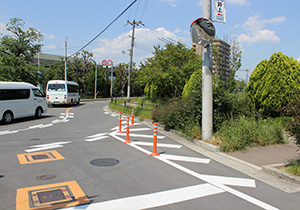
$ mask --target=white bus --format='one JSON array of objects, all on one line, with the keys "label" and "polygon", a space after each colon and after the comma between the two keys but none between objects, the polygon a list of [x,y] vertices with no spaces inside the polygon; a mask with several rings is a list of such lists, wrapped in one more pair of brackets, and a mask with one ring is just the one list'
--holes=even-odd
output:
[{"label": "white bus", "polygon": [[3,123],[8,124],[14,119],[18,118],[31,116],[35,116],[40,119],[43,113],[46,113],[48,107],[45,94],[42,92],[35,86],[31,84],[23,82],[0,82],[0,119]]},{"label": "white bus", "polygon": [[47,101],[48,104],[57,105],[67,104],[72,106],[74,104],[79,104],[80,102],[79,86],[77,83],[68,81],[58,80],[51,80],[49,81],[48,81],[46,89]]}]

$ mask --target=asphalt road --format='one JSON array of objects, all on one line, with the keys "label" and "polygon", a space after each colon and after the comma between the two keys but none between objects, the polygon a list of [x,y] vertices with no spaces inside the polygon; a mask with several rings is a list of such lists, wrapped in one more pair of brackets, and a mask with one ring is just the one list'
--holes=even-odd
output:
[{"label": "asphalt road", "polygon": [[200,154],[158,132],[158,152],[160,156],[152,157],[153,127],[149,127],[135,119],[135,126],[130,126],[130,144],[123,143],[126,139],[125,123],[121,125],[124,133],[118,133],[118,116],[102,109],[109,101],[91,101],[72,107],[51,107],[42,119],[26,118],[18,120],[9,125],[0,125],[0,210],[43,208],[55,209],[59,208],[76,209],[198,209],[300,209],[299,193],[287,193],[224,165]]}]

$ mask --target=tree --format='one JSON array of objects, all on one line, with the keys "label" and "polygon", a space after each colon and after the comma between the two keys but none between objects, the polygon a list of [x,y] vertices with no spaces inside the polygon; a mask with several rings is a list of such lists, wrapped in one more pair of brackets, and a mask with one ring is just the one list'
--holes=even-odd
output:
[{"label": "tree", "polygon": [[6,35],[2,37],[1,42],[1,54],[6,54],[13,55],[17,57],[21,57],[23,58],[28,62],[32,61],[33,57],[39,52],[41,51],[41,44],[37,44],[36,42],[41,42],[43,39],[43,35],[36,29],[30,27],[26,30],[25,31],[21,28],[24,28],[25,22],[22,22],[22,19],[16,18],[12,18],[8,24],[6,26],[6,30],[12,33],[12,35]]},{"label": "tree", "polygon": [[41,79],[40,76],[40,70],[42,69],[29,64],[32,60],[35,54],[39,52],[41,48],[41,44],[35,43],[42,41],[43,37],[39,31],[33,28],[30,28],[24,31],[23,28],[25,24],[21,19],[16,18],[12,18],[6,26],[7,31],[11,32],[11,35],[5,35],[1,38],[0,43],[0,79],[3,81],[20,81],[38,84]]},{"label": "tree", "polygon": [[186,82],[192,74],[195,71],[201,68],[201,57],[196,55],[194,49],[188,49],[181,43],[174,44],[168,43],[163,50],[160,46],[154,47],[154,56],[146,61],[142,66],[140,70],[140,78],[141,86],[145,86],[145,93],[151,100],[155,100],[170,97],[177,97],[181,96],[184,86]]},{"label": "tree", "polygon": [[280,109],[285,106],[290,102],[292,98],[295,98],[295,93],[300,93],[300,64],[295,60],[291,57],[284,55],[280,52],[272,54],[269,60],[264,60],[259,63],[256,67],[251,75],[247,88],[247,92],[255,107],[255,110],[265,115],[272,116],[279,116],[281,112]]}]

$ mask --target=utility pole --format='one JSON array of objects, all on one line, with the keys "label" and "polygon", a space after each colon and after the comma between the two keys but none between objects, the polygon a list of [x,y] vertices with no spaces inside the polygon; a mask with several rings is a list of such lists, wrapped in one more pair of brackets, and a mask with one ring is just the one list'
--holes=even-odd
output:
[{"label": "utility pole", "polygon": [[94,99],[98,98],[97,97],[97,66],[98,66],[96,61],[95,75],[95,86]]},{"label": "utility pole", "polygon": [[128,22],[124,25],[126,26],[128,24],[129,24],[133,26],[132,34],[131,38],[132,38],[131,42],[130,57],[130,66],[128,74],[128,85],[127,98],[130,99],[130,77],[132,69],[133,52],[134,44],[134,39],[135,39],[134,35],[135,31],[135,27],[136,25],[139,26],[140,24],[143,25],[141,21],[136,22],[134,19],[133,22],[126,21]]},{"label": "utility pole", "polygon": [[[202,67],[202,80],[203,84],[202,93],[202,140],[208,140],[212,137],[213,125],[213,80],[212,57],[212,48],[211,44],[207,44],[206,46],[202,46],[202,58],[203,62]],[[211,0],[202,0],[202,13],[203,17],[212,20],[211,4]]]},{"label": "utility pole", "polygon": [[66,36],[65,47],[65,81],[67,81],[67,38]]}]

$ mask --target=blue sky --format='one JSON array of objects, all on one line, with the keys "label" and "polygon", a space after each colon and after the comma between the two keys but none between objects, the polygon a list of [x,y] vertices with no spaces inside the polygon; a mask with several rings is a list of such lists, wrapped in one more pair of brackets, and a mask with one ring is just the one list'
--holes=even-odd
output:
[{"label": "blue sky", "polygon": [[[300,60],[300,29],[299,0],[284,1],[280,0],[226,0],[227,19],[225,24],[215,23],[217,37],[230,42],[233,38],[239,42],[242,52],[242,67],[238,74],[239,78],[246,79],[246,73],[242,70],[249,69],[251,73],[256,65],[264,59],[269,59],[272,54],[279,51],[288,56]],[[7,34],[4,29],[10,18],[15,17],[21,18],[26,23],[26,27],[32,27],[40,30],[44,37],[42,52],[53,54],[64,55],[64,42],[68,36],[68,55],[73,54],[93,38],[101,31],[134,0],[86,0],[82,1],[66,0],[53,0],[49,1],[41,0],[0,0],[0,26],[1,34]],[[202,0],[138,0],[133,6],[104,33],[85,49],[94,53],[94,60],[100,62],[104,59],[112,59],[116,65],[121,62],[129,63],[130,38],[132,26],[124,26],[128,20],[142,21],[145,26],[136,27],[136,44],[134,50],[134,61],[138,63],[143,59],[151,57],[154,46],[166,44],[160,38],[169,38],[183,42],[186,46],[191,47],[191,40],[189,32],[191,23],[196,19],[202,16]]]}]

